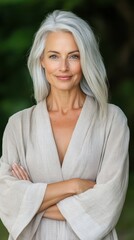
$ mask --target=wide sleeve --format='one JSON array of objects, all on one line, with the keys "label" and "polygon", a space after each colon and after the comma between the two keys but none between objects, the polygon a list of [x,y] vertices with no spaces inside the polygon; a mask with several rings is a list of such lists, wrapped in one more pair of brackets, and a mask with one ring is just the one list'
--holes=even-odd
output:
[{"label": "wide sleeve", "polygon": [[119,218],[124,202],[126,194],[128,183],[128,171],[129,167],[128,156],[129,130],[127,124],[127,120],[125,116],[121,110],[117,108],[114,112],[112,119],[113,120],[109,119],[108,126],[105,135],[105,139],[102,152],[101,159],[100,169],[99,170],[94,188],[87,191],[81,194],[71,197],[67,198],[63,200],[58,203],[58,207],[61,212],[66,219],[69,224],[74,231],[81,240],[86,240],[90,239],[94,240],[98,240],[102,239],[108,235],[114,228]]},{"label": "wide sleeve", "polygon": [[[14,240],[25,239],[31,240],[38,227],[42,217],[42,213],[36,214],[43,200],[47,184],[42,183],[32,183],[31,181],[19,180],[11,175],[11,165],[13,162],[20,163],[20,161],[17,147],[16,146],[16,142],[13,130],[13,126],[9,122],[6,127],[3,138],[3,153],[0,162],[0,217],[3,223]],[[19,138],[17,142],[21,141]]]}]

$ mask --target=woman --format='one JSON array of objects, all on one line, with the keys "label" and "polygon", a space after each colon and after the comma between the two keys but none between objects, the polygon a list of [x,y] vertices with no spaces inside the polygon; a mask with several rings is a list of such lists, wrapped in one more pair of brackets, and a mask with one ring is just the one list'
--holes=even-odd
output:
[{"label": "woman", "polygon": [[126,193],[128,182],[128,152],[129,132],[126,118],[121,110],[117,107],[107,103],[107,96],[106,73],[93,32],[86,22],[70,12],[60,11],[55,11],[48,16],[42,24],[37,33],[29,56],[28,63],[29,70],[33,80],[35,97],[37,105],[16,114],[10,118],[5,130],[3,141],[3,154],[1,159],[0,176],[0,216],[4,224],[10,233],[9,240],[79,240],[92,240],[107,239],[105,240],[118,239],[114,228],[119,218],[123,205]]}]

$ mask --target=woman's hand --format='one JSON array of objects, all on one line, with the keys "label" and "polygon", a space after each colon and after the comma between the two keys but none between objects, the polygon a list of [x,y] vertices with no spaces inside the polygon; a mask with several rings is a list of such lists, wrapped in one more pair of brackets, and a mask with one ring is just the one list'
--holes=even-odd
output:
[{"label": "woman's hand", "polygon": [[76,190],[75,190],[77,195],[78,194],[79,194],[84,192],[88,190],[89,189],[93,188],[96,183],[97,182],[89,180],[77,178],[73,180],[75,181],[75,184]]},{"label": "woman's hand", "polygon": [[27,172],[26,171],[21,165],[15,163],[13,164],[12,165],[12,175],[20,180],[29,180],[30,182],[30,178]]}]

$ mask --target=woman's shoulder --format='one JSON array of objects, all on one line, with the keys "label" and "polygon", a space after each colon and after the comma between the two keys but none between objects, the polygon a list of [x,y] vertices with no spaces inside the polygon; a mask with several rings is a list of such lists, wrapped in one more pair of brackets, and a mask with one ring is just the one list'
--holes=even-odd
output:
[{"label": "woman's shoulder", "polygon": [[42,102],[40,102],[36,104],[30,107],[29,107],[17,112],[14,114],[10,116],[8,121],[9,125],[23,125],[30,124],[33,119],[36,114],[37,116],[37,109],[40,109],[40,104],[41,106]]},{"label": "woman's shoulder", "polygon": [[22,132],[22,129],[26,129],[30,126],[30,122],[31,116],[33,112],[36,107],[36,105],[34,105],[30,107],[23,110],[17,112],[10,116],[5,127],[4,133],[6,134],[6,133],[10,134],[8,133],[12,134],[13,132],[18,133],[19,133],[21,129]]},{"label": "woman's shoulder", "polygon": [[36,107],[36,105],[33,105],[33,106],[26,108],[15,113],[9,117],[9,121],[15,121],[22,120],[24,118],[29,116],[30,117]]},{"label": "woman's shoulder", "polygon": [[118,115],[116,116],[126,117],[126,116],[122,109],[118,106],[114,104],[108,103],[108,113],[112,115]]},{"label": "woman's shoulder", "polygon": [[108,115],[108,119],[111,123],[111,121],[119,124],[125,122],[123,123],[127,122],[127,117],[122,109],[118,106],[114,104],[110,104],[112,103],[108,104],[108,113],[107,117]]}]

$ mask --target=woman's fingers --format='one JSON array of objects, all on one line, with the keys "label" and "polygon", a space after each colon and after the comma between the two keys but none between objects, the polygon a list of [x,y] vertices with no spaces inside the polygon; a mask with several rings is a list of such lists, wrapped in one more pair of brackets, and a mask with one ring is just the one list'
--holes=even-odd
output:
[{"label": "woman's fingers", "polygon": [[18,172],[12,169],[12,175],[17,178],[21,180],[21,178],[18,173]]},{"label": "woman's fingers", "polygon": [[13,176],[14,176],[21,180],[25,180],[23,176],[23,174],[21,170],[20,170],[18,165],[17,164],[13,164],[12,167],[12,172]]},{"label": "woman's fingers", "polygon": [[12,173],[14,177],[16,177],[21,180],[30,180],[30,178],[25,169],[21,166],[15,163],[12,165]]},{"label": "woman's fingers", "polygon": [[30,180],[30,178],[25,169],[21,166],[20,167],[20,168],[23,174],[23,176],[26,180]]}]

